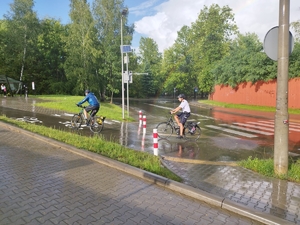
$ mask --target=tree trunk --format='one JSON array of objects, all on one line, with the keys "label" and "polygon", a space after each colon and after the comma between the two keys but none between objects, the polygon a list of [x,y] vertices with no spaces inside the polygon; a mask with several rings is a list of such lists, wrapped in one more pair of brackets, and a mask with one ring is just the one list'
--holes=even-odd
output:
[{"label": "tree trunk", "polygon": [[25,65],[26,49],[27,43],[26,39],[27,37],[25,33],[24,40],[25,45],[24,47],[22,60],[22,64],[20,76],[20,81],[18,89],[16,93],[18,94],[22,87],[21,88],[22,82],[24,69]]}]

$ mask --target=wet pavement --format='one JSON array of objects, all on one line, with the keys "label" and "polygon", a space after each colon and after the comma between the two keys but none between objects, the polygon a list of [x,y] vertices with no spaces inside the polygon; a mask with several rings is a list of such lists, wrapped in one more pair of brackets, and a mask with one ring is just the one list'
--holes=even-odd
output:
[{"label": "wet pavement", "polygon": [[[132,225],[137,224],[188,224],[251,225],[262,224],[252,219],[247,218],[221,208],[222,199],[207,195],[176,182],[170,181],[155,175],[83,150],[79,150],[63,144],[4,124],[0,122],[0,203],[0,225],[69,224],[88,225],[95,224],[107,224],[111,225],[124,224]],[[186,191],[196,195],[199,199],[186,196]],[[236,206],[228,202],[223,206],[228,208]],[[207,200],[210,204],[203,202]]]},{"label": "wet pavement", "polygon": [[[263,221],[267,224],[300,224],[300,220],[298,217],[300,209],[300,185],[293,183],[265,177],[231,164],[232,160],[220,160],[219,154],[211,160],[198,160],[203,157],[197,157],[203,153],[200,146],[205,143],[205,139],[195,143],[187,142],[173,143],[169,141],[160,140],[159,149],[160,154],[165,156],[163,161],[164,165],[183,178],[187,187],[193,187],[197,190],[201,190],[208,194],[219,197],[223,203],[227,201],[236,203],[236,208],[228,208],[236,213],[240,207],[245,212],[249,209],[249,217],[259,221]],[[2,111],[8,110],[11,113],[11,109],[32,112],[33,106],[21,98],[9,98],[2,100]],[[129,138],[122,138],[123,133],[122,129],[129,130],[139,126],[137,123],[126,124],[122,123],[114,123],[110,124],[105,124],[105,129],[113,129],[113,127],[119,127],[121,144]],[[151,152],[149,145],[151,145],[149,134],[143,135],[137,131],[135,134],[135,139],[139,139],[139,148],[145,147],[143,150]],[[48,115],[62,115],[62,112],[53,110],[46,110],[35,106],[34,113]],[[212,224],[235,224],[227,222],[220,222],[215,223],[211,221]],[[85,167],[84,163],[77,162],[78,167]],[[170,150],[175,144],[178,151],[174,151]],[[184,223],[187,224],[209,224],[202,221],[201,223]],[[135,141],[126,145],[127,146],[134,145]],[[173,159],[191,159],[187,161]],[[270,217],[267,223],[263,220]],[[11,144],[16,142],[7,140]],[[2,174],[1,180],[6,177]],[[256,212],[260,215],[258,216],[252,212]],[[214,148],[209,150],[214,153]],[[37,185],[32,179],[33,185]],[[111,221],[106,224],[113,224]],[[175,224],[185,224],[180,222]],[[27,146],[22,144],[18,146]],[[118,175],[119,178],[124,175]],[[4,155],[3,162],[6,157]],[[244,224],[239,222],[236,224]],[[62,127],[67,127],[63,124]],[[3,185],[0,190],[3,190]],[[114,181],[119,184],[120,182]]]}]

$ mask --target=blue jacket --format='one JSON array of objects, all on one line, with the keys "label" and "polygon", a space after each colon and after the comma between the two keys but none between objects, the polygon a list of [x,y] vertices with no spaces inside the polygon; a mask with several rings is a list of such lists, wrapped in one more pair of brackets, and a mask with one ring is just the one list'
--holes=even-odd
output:
[{"label": "blue jacket", "polygon": [[100,104],[97,98],[94,94],[90,92],[83,100],[78,103],[78,105],[82,105],[84,102],[88,101],[89,105],[96,106],[100,106]]}]

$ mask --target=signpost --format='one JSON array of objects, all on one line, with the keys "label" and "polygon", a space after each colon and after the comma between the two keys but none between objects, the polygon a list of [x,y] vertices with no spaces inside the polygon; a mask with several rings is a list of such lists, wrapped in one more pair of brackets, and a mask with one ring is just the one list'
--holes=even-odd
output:
[{"label": "signpost", "polygon": [[293,39],[289,29],[290,0],[280,0],[279,9],[279,27],[271,30],[267,34],[264,42],[264,49],[267,55],[272,59],[278,62],[277,74],[276,103],[276,110],[274,122],[275,123],[274,132],[274,171],[276,175],[286,175],[288,171],[288,141],[289,125],[288,102],[288,74],[289,54],[291,53],[293,46]]}]

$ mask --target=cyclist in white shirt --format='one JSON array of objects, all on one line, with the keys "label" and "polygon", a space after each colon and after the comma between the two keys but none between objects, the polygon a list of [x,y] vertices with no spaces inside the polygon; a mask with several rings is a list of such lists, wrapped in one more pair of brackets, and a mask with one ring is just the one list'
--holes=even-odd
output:
[{"label": "cyclist in white shirt", "polygon": [[181,103],[180,104],[178,107],[172,110],[171,109],[171,114],[174,114],[181,110],[183,112],[181,112],[176,115],[174,115],[174,118],[178,125],[180,129],[180,132],[178,137],[176,138],[182,139],[183,137],[183,128],[185,123],[187,119],[190,115],[191,110],[188,102],[185,98],[185,95],[183,94],[179,94],[178,99]]}]

